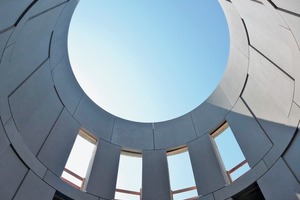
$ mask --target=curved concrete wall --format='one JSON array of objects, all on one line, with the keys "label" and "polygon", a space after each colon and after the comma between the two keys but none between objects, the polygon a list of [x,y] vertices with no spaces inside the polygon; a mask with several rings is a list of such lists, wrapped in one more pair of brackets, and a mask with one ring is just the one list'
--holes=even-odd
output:
[{"label": "curved concrete wall", "polygon": [[[67,45],[68,26],[73,12],[78,2],[74,0],[2,0],[0,4],[0,175],[0,199],[52,199],[56,191],[72,199],[113,199],[121,149],[143,152],[143,200],[153,199],[170,200],[168,169],[165,152],[183,146],[188,146],[198,192],[202,199],[235,199],[252,185],[257,184],[266,200],[300,199],[300,164],[299,160],[300,140],[298,129],[300,114],[300,2],[296,0],[219,0],[228,21],[231,40],[229,61],[224,77],[212,95],[196,109],[181,117],[168,121],[157,123],[137,123],[118,118],[100,108],[89,99],[79,86],[73,75],[68,58]],[[79,191],[65,183],[59,178],[64,167],[76,136],[80,128],[87,131],[100,141],[86,192]],[[215,151],[210,135],[226,121],[229,124],[251,168],[247,173],[231,184],[228,183]]]}]

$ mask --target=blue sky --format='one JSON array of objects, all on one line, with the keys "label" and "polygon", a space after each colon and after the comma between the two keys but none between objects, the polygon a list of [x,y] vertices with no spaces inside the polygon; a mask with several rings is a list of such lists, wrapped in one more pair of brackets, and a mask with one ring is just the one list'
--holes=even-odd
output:
[{"label": "blue sky", "polygon": [[69,50],[72,67],[78,81],[90,98],[105,110],[122,118],[143,122],[154,122],[168,120],[182,115],[192,110],[207,98],[216,87],[220,80],[226,67],[229,48],[229,38],[226,20],[217,0],[150,0],[85,0],[80,2],[73,16],[69,33]]}]

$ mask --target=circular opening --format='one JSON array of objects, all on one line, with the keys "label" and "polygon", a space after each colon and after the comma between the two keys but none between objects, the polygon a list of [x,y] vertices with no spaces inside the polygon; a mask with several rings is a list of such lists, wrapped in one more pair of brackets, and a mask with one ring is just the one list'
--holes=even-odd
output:
[{"label": "circular opening", "polygon": [[217,0],[205,1],[194,0],[184,1],[180,0],[122,1],[108,1],[90,0],[88,1],[81,1],[76,9],[71,22],[68,41],[69,55],[72,68],[76,78],[83,89],[90,98],[103,109],[121,118],[141,122],[157,122],[172,119],[187,113],[202,103],[212,92],[216,87],[221,79],[228,59],[229,43],[228,29],[225,17]]}]

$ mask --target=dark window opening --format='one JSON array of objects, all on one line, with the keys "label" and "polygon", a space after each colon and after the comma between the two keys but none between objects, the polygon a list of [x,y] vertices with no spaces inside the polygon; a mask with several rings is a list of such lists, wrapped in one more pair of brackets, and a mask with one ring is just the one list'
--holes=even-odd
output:
[{"label": "dark window opening", "polygon": [[257,183],[254,183],[254,184],[250,186],[244,190],[232,197],[235,200],[265,200],[265,199]]}]

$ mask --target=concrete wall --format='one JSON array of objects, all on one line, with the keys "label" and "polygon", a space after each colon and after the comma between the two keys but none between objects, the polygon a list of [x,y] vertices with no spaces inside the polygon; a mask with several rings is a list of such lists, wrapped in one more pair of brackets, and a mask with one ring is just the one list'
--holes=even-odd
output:
[{"label": "concrete wall", "polygon": [[[230,54],[225,74],[219,85],[208,99],[188,114],[172,120],[158,123],[140,123],[123,120],[103,110],[91,101],[77,83],[70,66],[67,49],[67,37],[69,23],[78,0],[1,0],[0,5],[0,174],[0,199],[39,199],[42,194],[44,200],[51,199],[57,191],[72,199],[111,199],[115,190],[120,150],[124,149],[143,153],[143,199],[170,199],[169,185],[165,152],[183,146],[188,146],[199,195],[204,195],[199,199],[236,199],[253,185],[257,185],[265,199],[300,199],[300,176],[299,153],[300,143],[298,129],[300,113],[300,2],[296,0],[219,0],[227,20],[230,32]],[[89,183],[86,192],[79,191],[59,179],[76,136],[81,127],[100,141]],[[252,169],[231,184],[226,180],[222,166],[209,137],[221,125],[227,121]],[[160,192],[155,193],[157,181],[161,181]]]},{"label": "concrete wall", "polygon": [[143,151],[143,159],[142,182],[142,196],[144,200],[161,199],[166,200],[171,199],[170,194],[170,189],[169,176],[167,159],[165,150],[157,150],[153,151]]}]

